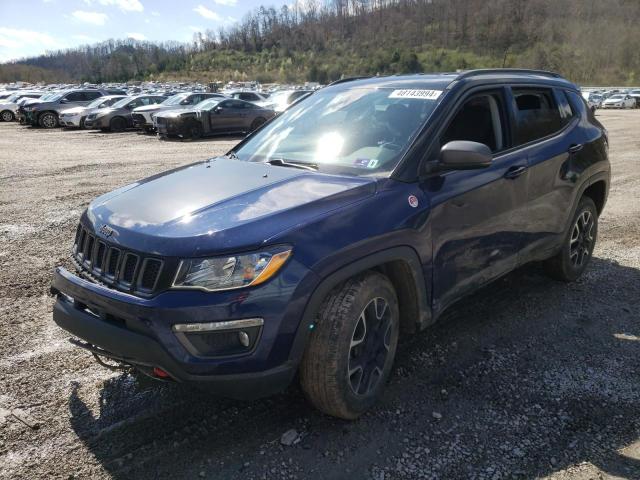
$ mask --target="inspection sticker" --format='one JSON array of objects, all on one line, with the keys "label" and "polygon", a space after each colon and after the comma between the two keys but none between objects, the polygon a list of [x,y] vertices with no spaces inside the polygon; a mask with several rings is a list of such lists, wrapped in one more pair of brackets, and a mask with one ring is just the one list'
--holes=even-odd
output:
[{"label": "inspection sticker", "polygon": [[438,99],[443,92],[439,90],[413,89],[399,89],[392,91],[388,98],[408,98],[415,99],[434,100]]}]

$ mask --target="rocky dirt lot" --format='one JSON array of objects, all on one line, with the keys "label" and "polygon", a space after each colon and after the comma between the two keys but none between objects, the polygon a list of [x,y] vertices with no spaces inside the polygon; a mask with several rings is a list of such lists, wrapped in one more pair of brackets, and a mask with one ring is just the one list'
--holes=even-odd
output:
[{"label": "rocky dirt lot", "polygon": [[[47,295],[52,269],[67,259],[79,214],[95,196],[145,176],[218,154],[229,148],[237,139],[191,142],[159,142],[155,138],[134,133],[110,134],[73,131],[46,131],[0,123],[0,477],[8,479],[76,478],[371,479],[421,478],[458,479],[550,478],[557,479],[640,478],[640,133],[640,111],[608,111],[598,115],[610,132],[613,181],[608,204],[601,218],[600,236],[592,266],[578,283],[567,285],[548,280],[537,265],[525,267],[458,304],[438,325],[414,337],[403,339],[390,383],[381,405],[351,424],[323,416],[309,406],[296,386],[274,398],[248,403],[219,400],[193,390],[166,384],[153,384],[99,367],[88,353],[71,346],[51,318],[52,300]],[[291,446],[282,445],[280,437],[291,429]]]}]

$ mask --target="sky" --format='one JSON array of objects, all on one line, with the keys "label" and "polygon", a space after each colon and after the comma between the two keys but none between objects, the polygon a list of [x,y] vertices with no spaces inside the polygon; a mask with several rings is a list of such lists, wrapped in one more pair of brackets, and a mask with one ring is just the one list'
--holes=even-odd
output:
[{"label": "sky", "polygon": [[194,32],[229,26],[241,19],[248,12],[261,5],[279,6],[289,2],[285,0],[0,0],[0,62],[41,54],[48,50],[56,50],[94,43],[111,38],[132,38],[140,40],[160,41],[173,40],[184,42],[192,40]]}]

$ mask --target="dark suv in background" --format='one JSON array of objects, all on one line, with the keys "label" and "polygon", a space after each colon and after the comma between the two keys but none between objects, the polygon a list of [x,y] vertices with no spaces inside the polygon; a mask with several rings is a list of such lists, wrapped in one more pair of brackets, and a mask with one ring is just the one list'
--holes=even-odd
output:
[{"label": "dark suv in background", "polygon": [[44,101],[35,103],[25,107],[26,123],[35,126],[39,126],[45,128],[54,128],[59,126],[59,115],[62,111],[73,107],[86,106],[98,98],[105,95],[117,94],[118,90],[112,91],[108,90],[86,89],[74,89],[60,92],[48,98]]},{"label": "dark suv in background", "polygon": [[52,319],[79,339],[73,342],[100,357],[134,367],[157,379],[198,384],[221,394],[242,400],[281,391],[297,376],[309,400],[322,411],[346,419],[357,418],[379,398],[391,370],[400,332],[416,332],[434,323],[453,302],[527,262],[542,261],[550,277],[564,281],[576,280],[588,266],[596,242],[598,218],[606,203],[610,177],[607,132],[589,110],[575,85],[550,72],[513,70],[481,70],[461,73],[383,77],[339,81],[305,98],[248,136],[226,155],[176,169],[118,189],[95,199],[81,217],[72,251],[75,273],[59,267],[55,272],[51,291],[58,296]]}]

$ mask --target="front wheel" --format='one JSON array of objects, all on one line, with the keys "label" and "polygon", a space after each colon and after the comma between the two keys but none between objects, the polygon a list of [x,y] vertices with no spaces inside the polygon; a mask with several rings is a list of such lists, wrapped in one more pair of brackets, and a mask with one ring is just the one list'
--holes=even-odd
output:
[{"label": "front wheel", "polygon": [[547,274],[555,279],[567,282],[574,281],[581,276],[591,259],[597,238],[598,220],[598,212],[592,199],[588,197],[582,197],[572,219],[570,227],[560,252],[545,262],[544,266]]},{"label": "front wheel", "polygon": [[371,407],[380,397],[391,370],[396,351],[399,333],[399,311],[396,293],[389,279],[380,273],[371,272],[352,278],[333,290],[324,301],[319,313],[300,367],[300,383],[309,401],[317,408],[327,414],[345,419],[355,419]]},{"label": "front wheel", "polygon": [[116,117],[112,119],[111,120],[109,126],[111,131],[116,132],[123,132],[126,128],[127,124],[125,119],[121,117]]},{"label": "front wheel", "polygon": [[50,112],[46,112],[39,117],[39,125],[44,128],[54,128],[58,126],[58,118],[56,114]]},{"label": "front wheel", "polygon": [[5,110],[0,113],[0,119],[5,122],[9,122],[14,120],[14,115],[12,111],[8,110]]},{"label": "front wheel", "polygon": [[257,129],[265,123],[267,121],[263,118],[259,117],[260,118],[256,118],[252,123],[250,127],[250,132],[252,132]]}]

